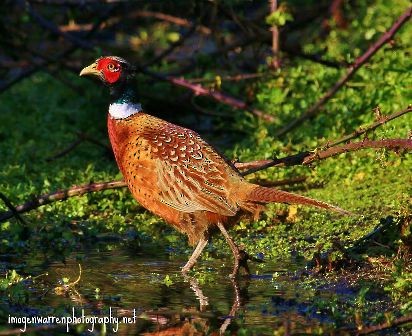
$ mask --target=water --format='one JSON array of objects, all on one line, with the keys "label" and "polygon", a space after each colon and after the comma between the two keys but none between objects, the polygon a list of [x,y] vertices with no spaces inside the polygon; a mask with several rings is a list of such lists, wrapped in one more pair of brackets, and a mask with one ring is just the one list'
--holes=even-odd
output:
[{"label": "water", "polygon": [[[183,277],[179,271],[186,257],[163,254],[148,257],[118,244],[102,250],[96,248],[86,252],[73,253],[65,262],[53,262],[49,264],[39,264],[37,258],[26,260],[24,271],[34,275],[48,273],[28,282],[31,290],[28,301],[23,305],[14,305],[2,300],[2,309],[17,315],[48,315],[62,316],[73,314],[80,318],[83,310],[86,316],[109,316],[110,312],[121,319],[125,316],[130,318],[129,324],[121,323],[117,327],[116,323],[104,325],[88,323],[81,325],[70,325],[69,329],[80,334],[155,335],[212,335],[222,333],[237,335],[258,335],[325,334],[354,327],[352,319],[343,320],[338,311],[347,309],[343,303],[356,297],[356,291],[344,281],[329,285],[309,284],[302,280],[301,272],[305,265],[294,262],[267,262],[262,265],[251,264],[251,269],[258,273],[250,278],[241,277],[238,281],[231,281],[228,276],[231,271],[231,259],[224,260],[216,259],[199,262],[200,271],[192,277]],[[36,332],[42,334],[66,334],[66,325],[60,328]],[[12,258],[8,262],[8,269],[22,264]],[[79,262],[82,270],[79,282],[63,287],[65,277],[68,284],[75,282],[79,276]],[[22,327],[15,323],[13,327]]]}]

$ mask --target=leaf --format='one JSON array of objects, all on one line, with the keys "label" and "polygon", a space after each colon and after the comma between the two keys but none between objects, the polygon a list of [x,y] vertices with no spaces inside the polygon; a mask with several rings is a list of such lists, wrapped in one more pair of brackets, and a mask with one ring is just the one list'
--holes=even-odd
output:
[{"label": "leaf", "polygon": [[0,291],[5,291],[9,286],[9,282],[8,280],[4,278],[5,279],[0,279]]},{"label": "leaf", "polygon": [[271,26],[283,26],[285,25],[287,21],[293,21],[293,18],[291,14],[284,11],[284,9],[280,8],[279,9],[273,12],[269,15],[266,18],[266,23]]},{"label": "leaf", "polygon": [[173,283],[173,282],[170,277],[169,275],[166,275],[163,282],[164,282],[164,284],[168,287],[172,285]]}]

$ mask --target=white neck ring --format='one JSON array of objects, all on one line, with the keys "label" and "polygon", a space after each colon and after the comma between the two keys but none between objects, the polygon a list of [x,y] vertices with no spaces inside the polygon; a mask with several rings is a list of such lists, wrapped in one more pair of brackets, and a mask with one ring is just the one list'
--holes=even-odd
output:
[{"label": "white neck ring", "polygon": [[109,112],[112,117],[116,119],[123,119],[142,111],[142,109],[141,104],[137,104],[129,103],[123,102],[125,103],[114,103],[110,104],[109,108]]}]

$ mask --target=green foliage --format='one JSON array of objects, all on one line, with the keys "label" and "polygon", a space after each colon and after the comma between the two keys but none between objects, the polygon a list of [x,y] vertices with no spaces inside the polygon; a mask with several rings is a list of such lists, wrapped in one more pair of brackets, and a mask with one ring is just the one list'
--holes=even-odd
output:
[{"label": "green foliage", "polygon": [[283,26],[289,21],[293,21],[293,18],[291,14],[285,11],[283,7],[279,7],[276,11],[272,12],[269,16],[266,17],[266,22],[268,25],[275,26],[273,25],[279,26]]},{"label": "green foliage", "polygon": [[403,303],[401,308],[404,313],[408,313],[412,312],[412,271],[409,263],[405,265],[403,261],[398,261],[394,263],[392,274],[391,273],[392,281],[384,288],[393,298],[397,302]]},{"label": "green foliage", "polygon": [[2,292],[2,295],[6,295],[9,301],[18,304],[22,304],[27,302],[29,295],[29,293],[24,283],[27,278],[25,278],[20,275],[14,269],[7,272],[4,278],[0,278],[0,292]]},{"label": "green foliage", "polygon": [[[211,89],[224,91],[251,101],[252,105],[276,117],[275,123],[266,123],[245,112],[231,110],[225,106],[201,100],[207,108],[230,117],[212,119],[187,113],[174,100],[183,92],[165,83],[154,83],[139,75],[136,83],[141,87],[143,104],[149,109],[186,125],[213,124],[213,132],[206,135],[229,157],[244,161],[285,156],[321,146],[375,120],[374,108],[379,106],[385,116],[412,104],[412,65],[410,41],[412,31],[410,22],[397,33],[394,42],[379,50],[324,107],[321,113],[282,138],[273,136],[279,128],[298,117],[318,100],[345,72],[346,66],[336,68],[284,55],[281,69],[270,72],[264,64],[258,68],[263,77],[253,82],[227,82],[224,77],[233,67],[222,69],[216,59],[206,54],[196,57],[196,69],[189,76],[212,80]],[[391,216],[396,223],[410,213],[412,157],[409,153],[380,150],[363,150],[318,162],[308,167],[271,168],[248,176],[249,181],[269,182],[302,176],[306,178],[304,183],[284,188],[338,205],[360,216],[344,217],[314,209],[276,204],[270,205],[259,220],[251,223],[243,221],[233,228],[234,237],[251,254],[263,254],[266,259],[303,259],[310,261],[326,254],[332,264],[347,257],[345,251],[353,247],[367,234]],[[1,95],[0,116],[0,190],[15,205],[21,204],[40,194],[94,181],[108,181],[121,178],[113,158],[103,149],[85,141],[63,157],[51,161],[45,160],[77,140],[77,132],[83,132],[108,145],[105,120],[107,90],[69,73],[58,70],[63,78],[74,85],[75,91],[46,73],[38,73],[16,85]],[[14,219],[0,223],[0,254],[13,253],[20,255],[44,253],[45,259],[60,260],[84,243],[98,240],[111,232],[131,239],[138,250],[144,242],[153,247],[154,253],[170,246],[172,255],[190,253],[184,237],[138,205],[124,188],[90,194],[43,206],[24,215],[27,228]],[[398,0],[395,7],[391,2],[380,0],[371,5],[369,1],[345,2],[347,29],[333,28],[326,34],[320,32],[319,21],[304,30],[291,31],[287,38],[301,41],[304,53],[321,54],[324,60],[351,63],[392,24],[395,18],[410,4],[408,0]],[[134,36],[118,34],[117,40],[122,41],[143,59],[153,57],[155,47],[166,48],[181,38],[180,31],[158,22],[152,26],[142,25]],[[403,262],[390,268],[386,289],[395,303],[406,312],[411,311],[411,272]],[[369,256],[383,255],[387,258],[394,258],[398,250],[410,237],[410,226],[405,228],[403,237],[399,237],[399,227],[393,226],[394,230],[386,235],[384,247],[368,246],[356,259],[365,261]],[[367,137],[375,139],[408,137],[412,123],[412,113],[384,125]],[[21,278],[13,272],[0,279],[0,290],[16,292],[9,295],[19,301],[25,294]],[[338,298],[314,298],[318,309],[329,311],[338,324],[344,319]],[[231,254],[222,237],[214,239],[212,248],[203,255],[203,260]],[[277,10],[266,18],[266,24],[282,26],[293,18],[286,10]],[[370,286],[362,287],[352,303],[351,314],[366,305]],[[164,62],[154,67],[155,71],[173,72],[177,66]],[[153,280],[167,286],[174,285],[174,278],[167,276]],[[201,283],[213,281],[213,275],[202,270],[199,276]],[[240,6],[242,1],[227,1],[227,5]],[[9,209],[1,202],[0,212]],[[256,274],[264,266],[255,265]],[[24,239],[26,230],[31,234]],[[96,298],[100,295],[96,287]]]},{"label": "green foliage", "polygon": [[170,277],[169,275],[166,275],[163,281],[166,286],[169,287],[172,285],[173,285],[173,281]]}]

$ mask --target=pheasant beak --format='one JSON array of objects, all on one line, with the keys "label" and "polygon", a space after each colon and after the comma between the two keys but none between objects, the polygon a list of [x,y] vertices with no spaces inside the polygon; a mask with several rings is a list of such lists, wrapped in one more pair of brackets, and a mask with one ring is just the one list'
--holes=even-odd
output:
[{"label": "pheasant beak", "polygon": [[104,75],[100,72],[102,71],[97,70],[97,64],[96,62],[82,69],[79,75],[79,76],[92,75],[96,76],[100,78],[104,77],[102,76]]}]

